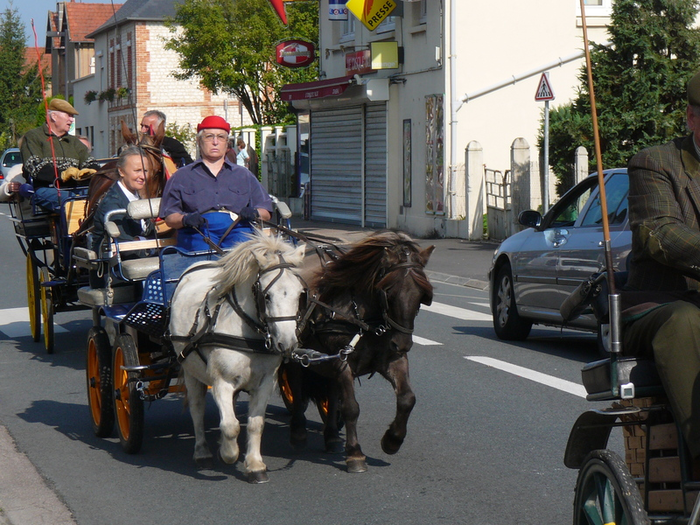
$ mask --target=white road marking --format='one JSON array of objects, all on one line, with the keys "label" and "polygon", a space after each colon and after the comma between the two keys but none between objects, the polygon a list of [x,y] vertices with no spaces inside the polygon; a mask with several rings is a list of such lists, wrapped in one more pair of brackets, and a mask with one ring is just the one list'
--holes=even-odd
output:
[{"label": "white road marking", "polygon": [[[2,323],[0,326],[0,331],[10,338],[15,339],[21,337],[30,336],[29,316],[28,307],[20,307],[0,310],[0,318]],[[56,323],[54,326],[54,333],[63,333],[68,331]]]},{"label": "white road marking", "polygon": [[464,356],[465,359],[498,369],[515,375],[562,391],[579,397],[586,398],[586,392],[582,385],[529,369],[485,356]]},{"label": "white road marking", "polygon": [[420,309],[426,311],[443,315],[461,320],[472,321],[492,321],[492,317],[491,315],[467,309],[436,302],[434,302],[429,306],[422,305]]},{"label": "white road marking", "polygon": [[413,339],[414,343],[419,344],[425,346],[429,346],[442,345],[442,343],[434,341],[414,335],[413,334]]}]

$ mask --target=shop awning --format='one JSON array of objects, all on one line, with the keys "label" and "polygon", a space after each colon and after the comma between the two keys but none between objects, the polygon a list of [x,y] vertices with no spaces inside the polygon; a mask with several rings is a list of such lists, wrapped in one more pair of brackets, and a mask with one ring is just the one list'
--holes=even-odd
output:
[{"label": "shop awning", "polygon": [[280,92],[281,99],[285,101],[304,100],[313,99],[331,96],[339,96],[351,85],[354,75],[329,79],[305,83],[289,84],[283,86]]}]

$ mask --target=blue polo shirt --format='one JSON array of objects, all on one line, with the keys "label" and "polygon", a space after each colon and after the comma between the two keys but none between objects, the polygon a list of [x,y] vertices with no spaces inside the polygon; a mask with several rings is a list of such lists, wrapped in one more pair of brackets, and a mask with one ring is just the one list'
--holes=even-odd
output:
[{"label": "blue polo shirt", "polygon": [[243,207],[262,208],[272,212],[272,203],[268,193],[257,179],[249,170],[225,160],[218,175],[214,176],[202,160],[199,159],[193,163],[177,170],[173,176],[166,182],[160,206],[160,217],[164,218],[173,213],[187,214],[195,211],[202,213],[214,210],[226,210],[238,213]]}]

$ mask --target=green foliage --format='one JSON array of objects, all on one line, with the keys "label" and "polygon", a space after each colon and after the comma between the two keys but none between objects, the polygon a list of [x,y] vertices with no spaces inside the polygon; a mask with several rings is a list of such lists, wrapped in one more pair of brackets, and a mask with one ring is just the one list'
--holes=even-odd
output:
[{"label": "green foliage", "polygon": [[[698,8],[696,0],[616,0],[613,4],[611,23],[609,27],[610,47],[592,44],[591,57],[603,168],[624,167],[634,154],[645,147],[666,142],[685,133],[686,82],[700,67],[700,32],[693,27]],[[574,149],[581,145],[589,151],[590,171],[595,171],[596,165],[587,75],[584,65],[579,78],[581,83],[578,94],[572,103],[555,108],[550,114],[550,163],[559,180],[559,194],[571,187],[573,180]],[[543,138],[541,129],[538,144],[542,148]]]},{"label": "green foliage", "polygon": [[25,67],[25,28],[19,17],[17,10],[11,5],[0,13],[0,151],[15,145],[19,137],[35,125],[35,104],[42,100],[41,81],[38,75],[37,59],[32,66]]},{"label": "green foliage", "polygon": [[316,68],[292,69],[275,66],[275,44],[281,40],[292,38],[300,38],[314,42],[318,42],[318,2],[297,2],[286,4],[289,25],[283,25],[267,0],[185,0],[177,9],[176,17],[169,22],[173,37],[165,46],[179,53],[182,72],[176,77],[182,79],[199,78],[202,85],[215,93],[223,92],[235,95],[249,112],[254,123],[263,125],[295,121],[286,103],[279,100],[278,91],[284,84],[310,81],[316,79]]},{"label": "green foliage", "polygon": [[174,123],[168,123],[166,126],[166,135],[174,138],[181,142],[189,152],[194,151],[195,146],[196,132],[189,123],[180,126]]}]

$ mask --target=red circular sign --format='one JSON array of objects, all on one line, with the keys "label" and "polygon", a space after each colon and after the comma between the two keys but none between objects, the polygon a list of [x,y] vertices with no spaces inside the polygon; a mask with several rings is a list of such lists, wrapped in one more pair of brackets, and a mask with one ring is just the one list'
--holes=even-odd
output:
[{"label": "red circular sign", "polygon": [[279,42],[276,46],[276,63],[282,66],[293,68],[308,67],[315,59],[315,47],[313,43],[296,39]]}]

